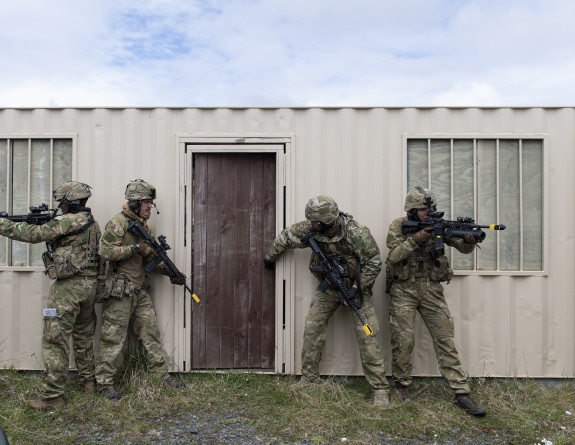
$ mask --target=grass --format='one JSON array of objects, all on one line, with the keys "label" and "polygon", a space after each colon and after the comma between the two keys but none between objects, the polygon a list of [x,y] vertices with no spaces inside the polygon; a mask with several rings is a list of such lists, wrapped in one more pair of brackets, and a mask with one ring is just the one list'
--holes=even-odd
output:
[{"label": "grass", "polygon": [[[332,378],[319,385],[300,386],[298,377],[266,375],[251,373],[197,373],[178,376],[188,384],[184,390],[166,388],[146,370],[145,360],[137,357],[122,372],[118,387],[125,396],[119,401],[109,401],[101,396],[83,393],[77,379],[71,378],[66,389],[66,405],[52,413],[34,411],[25,402],[39,397],[41,374],[8,370],[0,371],[0,422],[12,444],[136,443],[158,443],[157,429],[170,424],[170,420],[192,413],[198,416],[216,416],[228,413],[250,424],[261,434],[268,434],[268,443],[296,442],[304,439],[313,444],[339,443],[360,444],[378,443],[383,438],[398,440],[418,439],[427,443],[438,443],[449,440],[462,444],[481,439],[511,444],[542,444],[544,438],[556,445],[575,444],[575,415],[568,415],[567,411],[575,413],[575,384],[568,383],[556,388],[545,386],[528,379],[472,379],[472,397],[489,412],[486,417],[479,419],[467,415],[451,403],[454,394],[438,379],[420,379],[412,388],[414,402],[407,404],[400,403],[393,390],[391,407],[383,412],[371,407],[371,390],[364,378]],[[116,439],[97,442],[85,438],[114,433]]]}]

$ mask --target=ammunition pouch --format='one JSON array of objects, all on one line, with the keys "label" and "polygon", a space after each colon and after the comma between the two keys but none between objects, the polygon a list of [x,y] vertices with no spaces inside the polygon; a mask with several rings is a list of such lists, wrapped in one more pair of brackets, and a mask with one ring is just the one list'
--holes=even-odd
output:
[{"label": "ammunition pouch", "polygon": [[131,296],[134,295],[136,289],[134,284],[129,280],[122,274],[119,275],[108,277],[106,281],[106,294],[109,295],[109,298],[118,299],[122,299],[127,296]]},{"label": "ammunition pouch", "polygon": [[418,280],[427,278],[431,281],[440,282],[445,282],[449,283],[453,276],[453,271],[450,266],[447,257],[443,255],[438,256],[434,258],[429,257],[415,256],[412,255],[397,263],[392,263],[388,260],[386,263],[386,293],[390,292],[393,281],[404,281],[412,279]]},{"label": "ammunition pouch", "polygon": [[[60,246],[62,240],[68,237],[78,235],[88,230],[95,221],[91,216],[87,223],[83,226],[67,234],[47,243],[49,251],[43,253],[42,258],[46,269],[44,272],[52,279],[67,279],[81,272],[86,268],[97,269],[99,262],[98,246],[99,241],[95,233],[91,231],[88,234],[88,241],[86,245],[78,245]],[[54,245],[58,246],[52,251]]]},{"label": "ammunition pouch", "polygon": [[397,263],[392,263],[387,260],[386,275],[389,269],[389,275],[392,281],[403,281],[408,280],[411,276],[411,267],[409,257]]},{"label": "ammunition pouch", "polygon": [[[58,279],[66,279],[78,273],[83,269],[83,265],[77,260],[81,259],[76,255],[72,246],[59,248],[54,252],[53,257],[55,266],[56,275]],[[85,255],[79,255],[82,257]]]},{"label": "ammunition pouch", "polygon": [[448,284],[453,276],[453,271],[446,256],[440,256],[434,259],[430,272],[430,280],[440,282],[446,281]]},{"label": "ammunition pouch", "polygon": [[57,279],[65,279],[77,274],[87,268],[95,268],[97,265],[97,255],[88,255],[85,248],[79,248],[77,246],[58,247],[52,255],[54,268]]},{"label": "ammunition pouch", "polygon": [[385,292],[390,295],[391,288],[394,281],[404,281],[408,280],[411,276],[411,271],[410,262],[408,258],[407,258],[397,263],[391,263],[388,258],[386,261],[386,283]]},{"label": "ammunition pouch", "polygon": [[106,261],[100,259],[98,267],[97,283],[96,290],[95,303],[102,303],[110,298],[110,290],[107,285],[106,265]]},{"label": "ammunition pouch", "polygon": [[57,279],[56,271],[55,269],[55,265],[53,259],[50,255],[48,251],[42,253],[42,259],[45,267],[44,274],[48,275],[49,278],[53,280]]},{"label": "ammunition pouch", "polygon": [[59,253],[54,253],[51,255],[47,252],[42,253],[42,258],[45,268],[44,273],[51,279],[66,279],[78,273],[84,268],[78,264],[77,258],[72,256],[72,246],[68,247],[60,248],[56,251]]}]

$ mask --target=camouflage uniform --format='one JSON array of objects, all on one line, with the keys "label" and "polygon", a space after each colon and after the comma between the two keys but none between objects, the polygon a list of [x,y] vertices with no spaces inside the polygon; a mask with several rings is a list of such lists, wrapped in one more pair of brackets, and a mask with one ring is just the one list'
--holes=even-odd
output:
[{"label": "camouflage uniform", "polygon": [[[118,368],[118,359],[125,345],[129,328],[134,332],[146,351],[150,365],[164,380],[169,378],[167,357],[162,348],[161,336],[154,307],[148,291],[149,287],[144,265],[152,254],[151,249],[135,235],[127,230],[130,223],[138,218],[149,233],[151,233],[145,220],[139,217],[125,204],[122,212],[114,216],[107,224],[102,240],[101,254],[103,259],[109,261],[108,280],[110,294],[104,305],[102,330],[96,366],[96,377],[99,390],[105,393],[106,389],[113,388],[115,375]],[[162,264],[157,268],[162,272]],[[136,245],[141,246],[139,251]]]},{"label": "camouflage uniform", "polygon": [[99,241],[101,233],[97,222],[93,220],[89,209],[84,208],[77,213],[66,213],[43,225],[38,226],[25,223],[16,223],[0,217],[0,234],[15,240],[32,243],[52,240],[54,265],[48,267],[46,273],[55,279],[51,286],[46,308],[56,309],[56,316],[45,316],[42,342],[44,367],[42,396],[44,400],[56,399],[63,395],[65,382],[69,368],[70,338],[71,338],[80,381],[85,385],[94,382],[94,364],[93,341],[95,326],[94,300],[95,296]]},{"label": "camouflage uniform", "polygon": [[[453,275],[446,255],[440,255],[434,258],[429,254],[435,243],[432,237],[423,245],[418,245],[413,239],[416,233],[402,234],[402,224],[408,217],[395,219],[390,225],[387,237],[387,245],[389,252],[387,262],[389,270],[388,274],[392,280],[390,291],[391,298],[389,306],[394,379],[404,386],[409,386],[412,380],[411,354],[415,344],[414,324],[417,310],[420,314],[431,335],[442,375],[456,394],[469,394],[468,375],[462,368],[454,341],[454,325],[443,292],[441,281],[449,281]],[[449,245],[466,254],[474,250],[476,244],[468,244],[462,239],[445,240],[445,244]],[[406,211],[410,207],[406,203]]]},{"label": "camouflage uniform", "polygon": [[[379,330],[379,323],[371,301],[373,284],[381,270],[382,266],[379,249],[368,228],[355,221],[351,215],[339,212],[338,226],[339,230],[331,237],[315,230],[313,236],[324,253],[328,255],[343,255],[350,259],[355,257],[361,266],[360,283],[364,300],[363,305],[358,311],[366,323],[370,325],[374,333],[374,336],[367,336],[358,318],[352,310],[348,308],[353,321],[364,373],[373,390],[387,389],[389,385],[385,376],[383,355],[375,337]],[[326,332],[329,319],[340,305],[336,290],[329,288],[324,292],[316,290],[309,312],[306,318],[302,354],[302,377],[311,381],[319,379],[319,366],[326,337]],[[310,220],[304,220],[284,229],[274,241],[266,254],[266,261],[275,262],[287,249],[308,247],[300,240],[310,229]],[[352,283],[355,277],[355,271],[351,270],[347,272],[347,284]],[[312,264],[315,259],[312,254]]]}]

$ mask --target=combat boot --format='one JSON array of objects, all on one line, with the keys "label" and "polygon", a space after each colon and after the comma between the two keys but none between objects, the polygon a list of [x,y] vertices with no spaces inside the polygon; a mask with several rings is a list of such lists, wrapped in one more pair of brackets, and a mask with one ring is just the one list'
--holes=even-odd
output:
[{"label": "combat boot", "polygon": [[481,417],[486,415],[486,411],[477,405],[471,398],[468,394],[456,394],[454,403],[459,407],[464,410],[469,414],[474,416]]},{"label": "combat boot", "polygon": [[96,383],[93,381],[88,381],[83,384],[84,391],[87,393],[96,393]]},{"label": "combat boot", "polygon": [[186,387],[185,383],[176,381],[172,376],[168,376],[163,382],[165,386],[167,386],[178,389],[181,389]]},{"label": "combat boot", "polygon": [[116,389],[113,385],[111,386],[107,386],[99,390],[99,393],[105,397],[110,400],[117,400],[121,399],[122,396]]},{"label": "combat boot", "polygon": [[396,389],[400,398],[403,402],[407,403],[412,401],[409,391],[409,387],[401,384],[398,380],[395,383]]},{"label": "combat boot", "polygon": [[373,406],[376,408],[381,409],[385,409],[388,407],[389,403],[389,392],[385,389],[375,389],[374,392],[374,397]]},{"label": "combat boot", "polygon": [[48,399],[41,399],[36,401],[32,401],[28,404],[33,408],[39,410],[53,410],[58,408],[64,405],[64,400],[62,396],[57,396],[59,397]]}]

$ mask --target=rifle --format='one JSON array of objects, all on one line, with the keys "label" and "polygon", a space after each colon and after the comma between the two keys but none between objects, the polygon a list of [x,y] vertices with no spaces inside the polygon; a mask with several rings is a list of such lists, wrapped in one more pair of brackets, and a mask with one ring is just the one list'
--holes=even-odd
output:
[{"label": "rifle", "polygon": [[475,224],[475,220],[469,217],[457,217],[456,221],[444,220],[443,217],[445,212],[435,211],[430,211],[426,214],[432,218],[426,221],[414,221],[408,220],[402,222],[402,234],[419,231],[428,228],[432,228],[431,233],[435,240],[435,245],[432,251],[432,255],[441,255],[444,251],[444,240],[456,238],[464,238],[465,235],[470,234],[474,237],[477,243],[481,243],[486,237],[486,233],[481,229],[485,228],[491,230],[505,230],[506,226],[502,224],[483,225]]},{"label": "rifle", "polygon": [[145,241],[148,244],[155,254],[153,258],[144,265],[144,270],[148,273],[157,267],[160,263],[164,263],[166,272],[169,277],[178,279],[180,285],[183,285],[197,303],[200,303],[199,299],[186,284],[186,278],[178,269],[165,252],[171,248],[165,241],[166,237],[162,235],[158,236],[157,241],[149,234],[138,220],[134,220],[128,227],[128,231],[129,231]]},{"label": "rifle", "polygon": [[55,217],[58,210],[56,209],[48,209],[48,207],[44,202],[39,206],[33,206],[29,207],[30,211],[27,215],[10,215],[6,212],[0,212],[0,217],[5,218],[11,221],[16,222],[24,222],[28,224],[37,225],[42,225],[50,221]]},{"label": "rifle", "polygon": [[373,330],[368,324],[364,322],[358,311],[361,306],[356,304],[354,299],[357,289],[353,288],[349,289],[346,288],[341,277],[344,271],[342,266],[339,263],[336,256],[332,255],[326,256],[313,237],[313,230],[309,230],[301,239],[304,244],[311,248],[313,252],[317,254],[321,261],[322,266],[312,266],[311,269],[314,273],[320,272],[325,277],[323,282],[319,285],[317,289],[324,293],[329,286],[336,286],[338,297],[341,303],[348,306],[354,311],[362,325],[363,329],[368,337],[373,335]]}]

